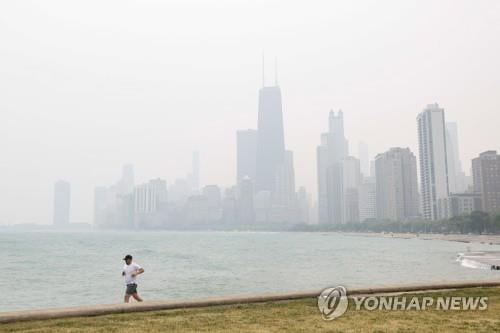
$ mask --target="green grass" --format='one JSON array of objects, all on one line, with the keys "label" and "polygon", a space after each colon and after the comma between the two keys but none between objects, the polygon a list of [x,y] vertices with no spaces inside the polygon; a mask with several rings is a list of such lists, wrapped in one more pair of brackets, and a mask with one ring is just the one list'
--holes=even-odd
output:
[{"label": "green grass", "polygon": [[124,314],[13,323],[0,325],[0,332],[136,332],[305,332],[344,332],[348,331],[359,332],[406,332],[410,331],[429,332],[500,332],[500,288],[473,288],[452,291],[418,294],[419,297],[428,296],[488,296],[488,309],[483,311],[439,311],[435,310],[417,311],[355,311],[352,301],[348,310],[343,316],[332,321],[323,321],[317,308],[315,299],[237,305]]}]

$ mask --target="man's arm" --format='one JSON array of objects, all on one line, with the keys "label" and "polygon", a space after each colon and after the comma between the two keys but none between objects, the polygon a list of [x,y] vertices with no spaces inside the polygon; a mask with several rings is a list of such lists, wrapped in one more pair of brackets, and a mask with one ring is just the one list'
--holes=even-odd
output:
[{"label": "man's arm", "polygon": [[142,267],[138,266],[138,268],[132,273],[132,277],[133,275],[134,277],[140,274],[144,273],[144,269]]}]

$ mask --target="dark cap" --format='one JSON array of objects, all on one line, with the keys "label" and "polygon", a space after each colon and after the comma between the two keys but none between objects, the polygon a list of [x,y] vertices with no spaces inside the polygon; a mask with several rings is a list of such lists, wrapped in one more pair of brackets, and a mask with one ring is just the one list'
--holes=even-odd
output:
[{"label": "dark cap", "polygon": [[128,254],[122,259],[125,260],[132,259],[132,256],[129,254]]}]

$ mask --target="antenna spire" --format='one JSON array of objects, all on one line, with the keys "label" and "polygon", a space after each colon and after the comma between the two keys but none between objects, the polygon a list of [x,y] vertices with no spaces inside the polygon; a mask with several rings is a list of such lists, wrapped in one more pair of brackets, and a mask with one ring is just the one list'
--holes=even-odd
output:
[{"label": "antenna spire", "polygon": [[262,87],[265,87],[265,70],[264,65],[265,67],[265,61],[264,52],[262,52]]},{"label": "antenna spire", "polygon": [[275,86],[278,86],[278,64],[277,57],[275,57]]}]

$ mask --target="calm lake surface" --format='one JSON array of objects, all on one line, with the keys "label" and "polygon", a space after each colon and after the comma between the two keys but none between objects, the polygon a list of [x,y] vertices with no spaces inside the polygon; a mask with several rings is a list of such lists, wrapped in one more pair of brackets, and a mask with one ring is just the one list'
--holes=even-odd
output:
[{"label": "calm lake surface", "polygon": [[122,302],[125,287],[121,275],[124,255],[130,253],[146,272],[139,277],[139,291],[146,300],[163,299],[184,299],[235,294],[295,291],[317,289],[338,285],[354,287],[393,283],[405,283],[479,279],[500,279],[500,271],[466,268],[456,261],[457,253],[467,251],[500,250],[498,245],[463,243],[435,240],[407,239],[355,236],[332,233],[268,232],[199,232],[145,231],[135,232],[0,232],[0,252],[2,263],[0,277],[0,311]]}]

